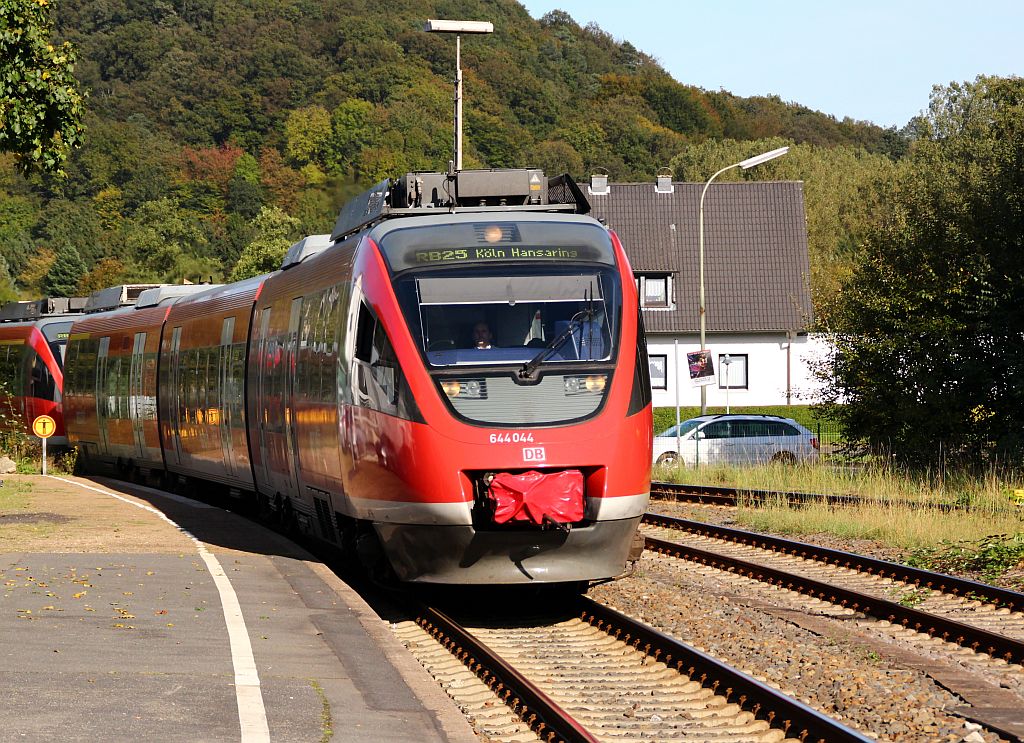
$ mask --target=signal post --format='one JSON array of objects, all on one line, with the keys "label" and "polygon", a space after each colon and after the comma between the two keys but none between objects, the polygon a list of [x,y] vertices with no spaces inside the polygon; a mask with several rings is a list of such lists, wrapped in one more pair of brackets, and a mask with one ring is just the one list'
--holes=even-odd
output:
[{"label": "signal post", "polygon": [[56,430],[56,424],[54,419],[47,415],[40,415],[33,420],[32,427],[33,433],[42,440],[42,464],[41,471],[42,475],[46,476],[47,460],[47,439],[53,435]]}]

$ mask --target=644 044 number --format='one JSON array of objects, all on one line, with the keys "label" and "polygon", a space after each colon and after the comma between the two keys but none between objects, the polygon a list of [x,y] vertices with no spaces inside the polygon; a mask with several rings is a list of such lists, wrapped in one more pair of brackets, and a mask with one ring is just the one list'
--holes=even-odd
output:
[{"label": "644 044 number", "polygon": [[493,444],[500,443],[534,443],[534,436],[532,432],[506,432],[504,433],[493,433],[489,435],[489,442]]}]

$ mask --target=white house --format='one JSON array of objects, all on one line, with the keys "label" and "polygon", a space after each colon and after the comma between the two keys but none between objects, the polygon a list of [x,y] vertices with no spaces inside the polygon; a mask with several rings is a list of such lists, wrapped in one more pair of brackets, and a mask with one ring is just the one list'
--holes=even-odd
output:
[{"label": "white house", "polygon": [[[821,339],[808,333],[813,320],[809,283],[809,263],[802,182],[716,182],[708,189],[704,204],[704,251],[706,338],[716,378],[706,389],[709,407],[809,404],[817,401],[819,385],[812,373],[812,365],[826,350]],[[654,406],[661,407],[700,405],[700,389],[691,382],[685,353],[699,350],[699,289],[698,210],[703,183],[666,183],[582,184],[596,216],[616,232],[629,256],[641,299],[649,349]]]}]

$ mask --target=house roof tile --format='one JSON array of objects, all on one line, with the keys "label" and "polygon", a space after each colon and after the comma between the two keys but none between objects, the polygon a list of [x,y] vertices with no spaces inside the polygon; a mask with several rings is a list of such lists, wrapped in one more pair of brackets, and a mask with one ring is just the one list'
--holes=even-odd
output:
[{"label": "house roof tile", "polygon": [[[708,332],[769,332],[806,330],[812,321],[807,235],[802,182],[727,182],[711,184],[704,201],[705,287]],[[635,274],[665,273],[673,278],[673,305],[669,310],[644,309],[647,332],[688,333],[699,330],[698,209],[703,183],[674,183],[673,193],[657,193],[653,183],[612,184],[607,195],[589,195],[593,216],[603,220],[621,239]]]}]

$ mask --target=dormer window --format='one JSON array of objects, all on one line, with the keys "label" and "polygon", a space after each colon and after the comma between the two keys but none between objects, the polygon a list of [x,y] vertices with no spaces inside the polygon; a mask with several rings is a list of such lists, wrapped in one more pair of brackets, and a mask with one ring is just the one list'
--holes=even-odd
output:
[{"label": "dormer window", "polygon": [[663,273],[659,274],[638,274],[636,278],[641,307],[666,309],[671,306],[671,278],[669,274]]}]

